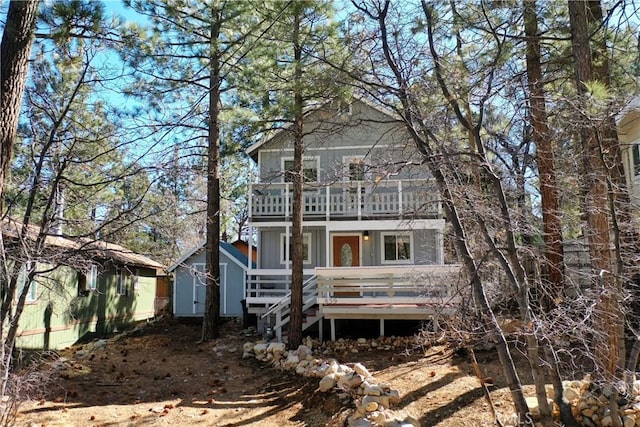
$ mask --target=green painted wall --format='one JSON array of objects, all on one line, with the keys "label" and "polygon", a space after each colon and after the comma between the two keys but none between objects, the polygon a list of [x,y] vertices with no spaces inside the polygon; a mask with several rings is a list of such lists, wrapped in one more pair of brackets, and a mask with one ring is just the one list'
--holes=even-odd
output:
[{"label": "green painted wall", "polygon": [[79,285],[80,276],[74,269],[62,267],[47,275],[36,279],[37,295],[36,300],[27,304],[20,320],[19,335],[16,345],[18,348],[38,350],[47,349],[55,350],[70,346],[89,333],[101,333],[111,332],[133,322],[154,317],[154,303],[156,288],[156,272],[152,269],[130,267],[126,269],[125,280],[127,292],[123,295],[118,294],[118,276],[123,269],[112,266],[98,268],[97,290],[80,292]]}]

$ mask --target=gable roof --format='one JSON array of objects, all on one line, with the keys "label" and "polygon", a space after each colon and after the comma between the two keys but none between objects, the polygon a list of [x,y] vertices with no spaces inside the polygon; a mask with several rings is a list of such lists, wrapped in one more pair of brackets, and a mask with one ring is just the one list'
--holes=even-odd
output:
[{"label": "gable roof", "polygon": [[[285,125],[245,149],[245,153],[251,157],[252,157],[258,149],[272,141],[282,134],[292,126],[292,122],[287,122]],[[359,102],[397,121],[399,118],[394,112],[382,105],[377,104],[365,98],[359,96],[353,95],[352,100],[349,104]],[[325,106],[334,101],[333,99],[325,102],[316,104],[309,107],[304,113],[305,116],[310,115],[320,110]]]},{"label": "gable roof", "polygon": [[[229,243],[221,240],[219,243],[220,252],[226,256],[242,268],[247,268],[248,258],[239,250]],[[190,258],[205,248],[206,244],[206,240],[201,242],[196,246],[183,254],[178,260],[167,269],[168,272],[172,272],[177,268],[182,265]]]},{"label": "gable roof", "polygon": [[[78,239],[72,239],[57,235],[49,234],[45,237],[45,245],[50,247],[62,249],[71,252],[81,252],[92,258],[99,258],[105,260],[112,260],[124,264],[133,266],[154,268],[160,270],[164,269],[163,265],[141,254],[136,253],[129,249],[119,245],[98,240],[94,240],[86,238]],[[20,236],[30,240],[35,241],[41,232],[40,227],[33,225],[27,226],[23,235],[23,226],[20,222],[9,219],[4,219],[1,224],[3,235],[16,240],[20,240]]]}]

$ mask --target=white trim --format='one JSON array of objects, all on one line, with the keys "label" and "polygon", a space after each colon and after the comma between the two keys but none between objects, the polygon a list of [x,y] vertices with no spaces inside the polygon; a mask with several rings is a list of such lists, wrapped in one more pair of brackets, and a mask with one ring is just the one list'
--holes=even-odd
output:
[{"label": "white trim", "polygon": [[[326,227],[331,231],[380,230],[413,230],[430,229],[443,230],[445,226],[445,219],[424,219],[408,220],[398,219],[396,220],[364,220],[344,221],[340,220],[326,221],[304,221],[305,228],[310,227]],[[275,221],[271,222],[265,221],[252,222],[252,226],[258,229],[265,228],[270,228],[291,226],[291,221]]]},{"label": "white trim", "polygon": [[227,263],[221,263],[219,264],[220,270],[220,276],[222,276],[222,272],[224,269],[224,283],[219,284],[221,288],[223,291],[220,296],[222,301],[222,306],[223,310],[222,310],[225,315],[227,314],[227,301],[228,297],[227,292],[227,274],[228,272],[227,267]]},{"label": "white trim", "polygon": [[[373,146],[369,144],[365,144],[361,145],[356,145],[324,146],[305,146],[305,151],[330,151],[349,150],[364,149],[369,151],[373,148],[378,149],[384,149],[392,147],[392,145],[386,144],[374,144]],[[288,152],[293,152],[295,148],[285,147],[281,148],[265,149],[260,150],[259,153],[265,152],[264,153],[273,152],[277,153]]]},{"label": "white trim", "polygon": [[350,232],[352,233],[344,232],[334,232],[330,234],[330,239],[329,237],[330,247],[330,258],[327,264],[333,267],[335,267],[333,260],[334,260],[334,245],[333,236],[349,236],[353,237],[357,236],[359,239],[359,266],[363,266],[363,233],[358,233]]},{"label": "white trim", "polygon": [[[280,234],[279,240],[280,252],[280,264],[289,266],[291,263],[290,257],[288,253],[290,246],[290,240],[291,238],[290,233],[285,232]],[[305,243],[304,241],[308,238],[308,247],[307,254],[308,258],[303,259],[303,264],[311,264],[313,259],[312,254],[312,232],[303,232],[303,247]],[[283,242],[283,237],[285,239]]]},{"label": "white trim", "polygon": [[[206,244],[206,240],[205,240],[187,252],[182,256],[172,265],[167,269],[168,273],[176,269],[181,266],[185,266],[184,262],[200,250],[204,248]],[[219,244],[219,249],[221,253],[223,253],[234,262],[242,268],[246,270],[249,267],[243,264],[234,256],[221,246]],[[250,265],[252,261],[250,257],[248,255],[248,261]],[[252,244],[249,244],[250,249]],[[251,250],[248,251],[251,253]]]},{"label": "white trim", "polygon": [[[407,230],[408,231],[388,232],[384,232],[380,233],[380,263],[384,265],[387,264],[414,264],[414,252],[413,231]],[[409,237],[409,247],[410,255],[409,259],[405,259],[385,260],[385,236],[404,237]],[[397,256],[397,247],[396,249],[396,258]]]}]

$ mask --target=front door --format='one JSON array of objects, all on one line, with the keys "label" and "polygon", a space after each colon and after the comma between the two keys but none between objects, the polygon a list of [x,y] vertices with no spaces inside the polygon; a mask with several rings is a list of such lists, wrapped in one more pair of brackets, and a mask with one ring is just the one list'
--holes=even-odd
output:
[{"label": "front door", "polygon": [[[333,235],[333,265],[336,267],[356,267],[360,265],[360,235]],[[341,298],[348,297],[358,297],[360,293],[351,291],[345,292],[335,292],[334,295]]]},{"label": "front door", "polygon": [[333,266],[340,267],[355,267],[360,265],[360,235],[333,235]]}]

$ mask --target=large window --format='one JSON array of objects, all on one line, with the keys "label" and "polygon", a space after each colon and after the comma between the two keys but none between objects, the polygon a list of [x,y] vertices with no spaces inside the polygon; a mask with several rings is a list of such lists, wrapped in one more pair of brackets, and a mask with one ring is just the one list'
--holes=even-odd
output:
[{"label": "large window", "polygon": [[640,175],[640,144],[635,144],[632,146],[633,160],[633,164],[634,176],[636,176]]},{"label": "large window", "polygon": [[[292,244],[291,237],[289,240],[289,244],[288,259],[287,261],[286,248],[286,234],[282,233],[280,236],[280,263],[284,264],[292,260],[293,249]],[[311,264],[311,233],[303,233],[303,264]]]},{"label": "large window", "polygon": [[18,295],[21,295],[25,287],[25,286],[29,286],[28,292],[26,296],[26,302],[29,303],[37,301],[37,282],[33,279],[29,284],[28,277],[30,272],[35,269],[35,263],[31,262],[26,262],[21,268],[18,277],[17,281]]},{"label": "large window", "polygon": [[[318,182],[318,158],[312,158],[310,159],[303,159],[303,170],[304,182]],[[291,172],[294,168],[294,160],[291,158],[284,158],[283,161],[284,178],[284,182],[293,182],[293,173]]]},{"label": "large window", "polygon": [[382,233],[382,254],[383,256],[382,263],[411,263],[413,260],[413,242],[412,233]]}]

